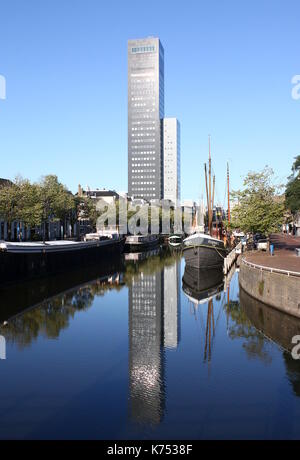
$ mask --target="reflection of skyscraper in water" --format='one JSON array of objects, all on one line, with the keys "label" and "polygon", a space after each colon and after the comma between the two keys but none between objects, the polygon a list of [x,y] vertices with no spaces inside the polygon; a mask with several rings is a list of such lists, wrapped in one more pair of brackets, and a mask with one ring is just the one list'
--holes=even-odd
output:
[{"label": "reflection of skyscraper in water", "polygon": [[129,289],[129,352],[130,394],[131,416],[136,421],[155,424],[160,422],[163,414],[164,397],[163,376],[162,335],[162,320],[163,310],[162,287],[162,275],[161,270],[151,274],[140,273],[137,277],[133,279],[132,284]]},{"label": "reflection of skyscraper in water", "polygon": [[134,278],[129,289],[129,350],[130,406],[131,417],[138,422],[154,424],[159,423],[163,416],[165,402],[164,385],[164,361],[163,346],[172,348],[176,347],[179,341],[179,317],[180,293],[179,289],[180,283],[180,261],[173,265],[149,274],[142,272]]},{"label": "reflection of skyscraper in water", "polygon": [[180,338],[180,261],[178,259],[173,265],[164,267],[164,347],[169,348],[177,348]]}]

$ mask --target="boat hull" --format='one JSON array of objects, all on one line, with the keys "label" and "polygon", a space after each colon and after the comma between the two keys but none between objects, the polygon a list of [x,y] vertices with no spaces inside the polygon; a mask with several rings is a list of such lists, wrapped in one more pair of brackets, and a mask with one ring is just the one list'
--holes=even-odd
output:
[{"label": "boat hull", "polygon": [[142,252],[147,250],[153,248],[157,247],[159,244],[159,238],[156,238],[150,241],[139,242],[135,242],[131,243],[126,241],[125,246],[125,251],[128,252]]},{"label": "boat hull", "polygon": [[123,251],[125,239],[111,240],[100,242],[74,244],[74,246],[70,244],[65,246],[61,244],[56,246],[55,244],[47,245],[42,250],[41,245],[24,246],[15,244],[8,247],[7,251],[0,251],[0,285],[15,283],[25,280],[61,273],[76,267],[84,269],[93,264],[99,264],[106,260],[118,259]]},{"label": "boat hull", "polygon": [[227,251],[222,247],[218,248],[211,246],[194,245],[196,246],[190,246],[184,247],[183,252],[184,257],[187,265],[198,269],[205,268],[219,268],[224,266],[224,259],[227,255]]}]

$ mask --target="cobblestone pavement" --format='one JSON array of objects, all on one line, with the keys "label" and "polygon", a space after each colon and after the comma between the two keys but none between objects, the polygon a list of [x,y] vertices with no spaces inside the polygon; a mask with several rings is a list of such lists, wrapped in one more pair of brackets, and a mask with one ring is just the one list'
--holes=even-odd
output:
[{"label": "cobblestone pavement", "polygon": [[300,247],[300,237],[289,236],[285,234],[275,234],[270,236],[270,243],[274,245],[274,254],[272,257],[268,252],[260,251],[251,251],[245,255],[246,259],[250,262],[269,267],[292,271],[300,272],[300,257],[297,257],[295,249]]}]

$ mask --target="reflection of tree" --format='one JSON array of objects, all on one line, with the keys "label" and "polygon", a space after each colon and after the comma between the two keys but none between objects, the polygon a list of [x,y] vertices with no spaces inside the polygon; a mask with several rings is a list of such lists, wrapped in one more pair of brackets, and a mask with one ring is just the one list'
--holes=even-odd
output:
[{"label": "reflection of tree", "polygon": [[263,335],[252,324],[248,318],[243,308],[241,308],[239,301],[231,301],[225,305],[225,309],[231,320],[228,326],[228,335],[232,340],[237,339],[246,339],[242,345],[249,359],[259,358],[264,364],[271,364],[272,359],[266,348],[267,341]]},{"label": "reflection of tree", "polygon": [[74,316],[77,311],[84,311],[91,307],[95,297],[104,295],[106,291],[113,288],[120,281],[109,278],[104,280],[98,280],[62,294],[43,302],[38,306],[23,313],[10,321],[4,326],[0,327],[0,334],[2,333],[8,342],[15,343],[22,348],[30,344],[40,335],[53,339],[58,337],[61,331],[69,326],[69,322]]},{"label": "reflection of tree", "polygon": [[300,396],[300,361],[298,360],[293,359],[293,358],[289,352],[285,351],[284,350],[283,355],[284,361],[286,368],[287,377],[291,384],[295,395]]},{"label": "reflection of tree", "polygon": [[[142,270],[144,274],[151,274],[165,266],[174,263],[174,257],[167,252],[164,251],[161,255],[149,258],[144,261],[126,264],[125,275],[116,274],[87,283],[54,296],[40,303],[34,308],[28,309],[23,312],[12,319],[4,326],[0,326],[0,335],[4,335],[7,341],[13,343],[17,343],[21,348],[29,345],[41,335],[52,339],[57,338],[62,330],[68,328],[70,319],[72,319],[77,311],[85,310],[91,307],[94,301],[95,297],[103,296],[110,289],[118,290],[122,289],[124,285],[130,286],[135,276]],[[26,307],[37,302],[37,287],[33,288],[29,286],[23,293],[26,298]],[[11,300],[13,305],[20,302],[20,298],[12,299],[18,293],[11,292]],[[38,302],[45,296],[46,289],[40,291],[40,296]]]}]

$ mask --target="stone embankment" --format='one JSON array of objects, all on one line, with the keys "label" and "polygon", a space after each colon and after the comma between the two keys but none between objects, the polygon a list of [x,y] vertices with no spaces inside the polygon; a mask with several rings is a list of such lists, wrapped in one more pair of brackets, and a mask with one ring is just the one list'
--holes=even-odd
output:
[{"label": "stone embankment", "polygon": [[283,235],[272,235],[270,242],[275,248],[273,257],[268,253],[255,251],[247,253],[243,255],[240,267],[240,285],[248,294],[262,302],[280,310],[300,318],[300,257],[297,256],[296,249],[300,247],[300,238]]}]

